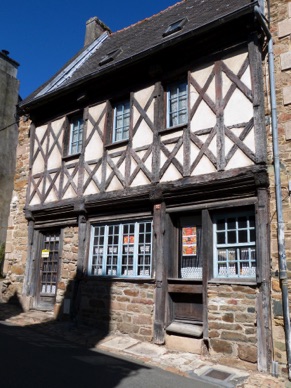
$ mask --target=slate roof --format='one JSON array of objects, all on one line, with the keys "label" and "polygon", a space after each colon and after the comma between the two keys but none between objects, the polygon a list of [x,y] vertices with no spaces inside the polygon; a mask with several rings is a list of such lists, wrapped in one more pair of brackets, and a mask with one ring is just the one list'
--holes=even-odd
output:
[{"label": "slate roof", "polygon": [[[101,75],[109,70],[126,64],[149,53],[171,44],[177,40],[199,31],[204,28],[210,28],[218,22],[222,23],[227,20],[240,14],[251,12],[257,1],[251,0],[184,0],[153,16],[124,29],[113,33],[108,36],[97,50],[85,61],[58,87],[42,94],[41,91],[50,83],[86,49],[84,48],[73,58],[52,78],[24,100],[22,102],[20,106],[23,107],[30,103],[67,88],[77,82]],[[181,30],[171,35],[163,36],[168,26],[186,17],[187,21]],[[99,63],[104,56],[113,51],[121,48],[122,52],[113,60],[106,64],[100,66]]]}]

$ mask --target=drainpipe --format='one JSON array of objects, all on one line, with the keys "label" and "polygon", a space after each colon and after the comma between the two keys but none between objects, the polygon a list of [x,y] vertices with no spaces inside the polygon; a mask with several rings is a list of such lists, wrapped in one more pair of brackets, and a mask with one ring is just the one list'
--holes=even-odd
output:
[{"label": "drainpipe", "polygon": [[279,150],[278,143],[278,133],[277,108],[275,88],[274,67],[274,63],[273,42],[271,33],[262,15],[261,10],[257,5],[254,9],[258,20],[267,38],[268,42],[269,74],[270,90],[271,110],[272,126],[273,148],[275,182],[276,200],[277,220],[278,228],[277,233],[278,243],[279,265],[279,277],[281,286],[283,310],[283,315],[285,334],[286,349],[287,355],[288,377],[291,381],[291,334],[288,295],[288,287],[287,268],[285,248],[284,223],[283,219],[281,187]]}]

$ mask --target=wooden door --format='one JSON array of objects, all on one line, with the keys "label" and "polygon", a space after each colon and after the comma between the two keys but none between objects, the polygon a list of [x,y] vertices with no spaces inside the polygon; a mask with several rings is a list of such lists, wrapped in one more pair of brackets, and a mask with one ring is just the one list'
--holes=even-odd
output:
[{"label": "wooden door", "polygon": [[194,214],[191,216],[178,217],[176,231],[178,235],[176,253],[173,260],[171,275],[168,279],[168,293],[170,312],[168,319],[168,324],[167,331],[171,331],[196,337],[202,336],[204,307],[203,298],[203,257],[201,249],[202,236],[201,223],[201,214]]},{"label": "wooden door", "polygon": [[54,232],[47,232],[41,235],[41,241],[39,255],[38,277],[37,298],[36,296],[37,304],[37,308],[44,309],[53,309],[55,303],[57,288],[60,264],[60,234],[58,230]]}]

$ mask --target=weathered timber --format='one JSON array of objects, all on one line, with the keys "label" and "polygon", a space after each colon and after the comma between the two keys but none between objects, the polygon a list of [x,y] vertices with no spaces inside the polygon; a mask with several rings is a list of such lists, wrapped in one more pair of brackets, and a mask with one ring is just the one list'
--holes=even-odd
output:
[{"label": "weathered timber", "polygon": [[166,218],[165,209],[165,205],[162,201],[162,203],[154,205],[153,223],[154,227],[154,255],[156,275],[155,309],[154,328],[154,342],[158,344],[164,343],[164,327],[166,295],[166,278],[167,264],[165,260],[164,251],[165,242],[164,241],[164,237],[166,232],[165,227]]},{"label": "weathered timber", "polygon": [[168,292],[171,293],[186,293],[191,294],[202,293],[202,287],[201,285],[181,284],[168,284]]},{"label": "weathered timber", "polygon": [[261,64],[262,62],[262,55],[260,47],[257,36],[254,34],[252,34],[248,46],[250,62],[251,76],[253,93],[254,97],[253,101],[254,113],[255,145],[256,143],[256,163],[266,163],[267,159],[267,141],[266,136],[265,117],[264,104],[261,102],[264,101],[264,94],[263,73]]}]

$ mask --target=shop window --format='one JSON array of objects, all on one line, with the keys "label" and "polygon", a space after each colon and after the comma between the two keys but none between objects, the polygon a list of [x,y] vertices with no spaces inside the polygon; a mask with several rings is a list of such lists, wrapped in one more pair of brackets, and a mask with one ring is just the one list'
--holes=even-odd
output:
[{"label": "shop window", "polygon": [[253,213],[237,213],[239,214],[221,215],[214,217],[214,278],[256,278],[256,240],[255,217]]},{"label": "shop window", "polygon": [[195,217],[192,221],[188,219],[188,222],[183,222],[180,231],[180,256],[179,277],[183,278],[202,279],[202,266],[201,243],[201,225],[195,223]]},{"label": "shop window", "polygon": [[103,276],[134,277],[151,277],[152,251],[152,222],[149,220],[119,223],[92,225],[91,239],[90,256],[88,272],[90,275]]}]

